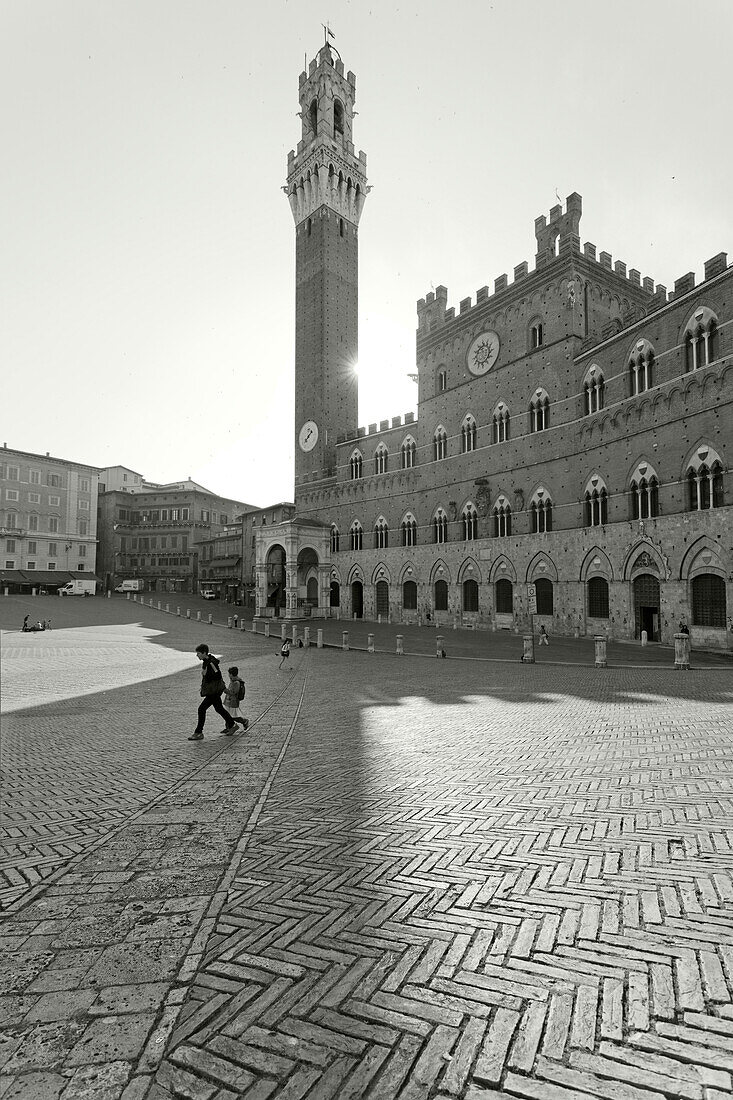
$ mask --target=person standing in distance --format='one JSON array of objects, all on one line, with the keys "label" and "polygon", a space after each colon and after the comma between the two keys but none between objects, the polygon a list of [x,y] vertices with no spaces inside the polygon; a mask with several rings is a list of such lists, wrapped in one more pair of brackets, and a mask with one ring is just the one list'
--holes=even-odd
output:
[{"label": "person standing in distance", "polygon": [[194,732],[188,739],[193,741],[203,739],[203,729],[205,722],[207,709],[212,706],[225,721],[226,725],[226,733],[234,732],[236,724],[229,713],[224,708],[221,701],[221,695],[226,686],[221,675],[218,659],[210,653],[208,645],[202,643],[196,647],[196,655],[202,663],[202,679],[200,692],[202,700],[198,708],[198,721]]}]

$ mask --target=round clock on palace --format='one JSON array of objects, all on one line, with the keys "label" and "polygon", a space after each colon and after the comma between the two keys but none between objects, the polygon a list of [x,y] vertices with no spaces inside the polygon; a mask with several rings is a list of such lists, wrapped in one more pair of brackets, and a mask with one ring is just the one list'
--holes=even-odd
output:
[{"label": "round clock on palace", "polygon": [[299,445],[302,451],[306,453],[312,450],[315,446],[317,442],[319,433],[317,425],[313,420],[308,420],[302,426],[299,433]]},{"label": "round clock on palace", "polygon": [[470,372],[476,376],[485,375],[493,366],[498,358],[500,347],[500,341],[497,333],[490,329],[478,335],[472,342],[467,353],[467,365]]}]

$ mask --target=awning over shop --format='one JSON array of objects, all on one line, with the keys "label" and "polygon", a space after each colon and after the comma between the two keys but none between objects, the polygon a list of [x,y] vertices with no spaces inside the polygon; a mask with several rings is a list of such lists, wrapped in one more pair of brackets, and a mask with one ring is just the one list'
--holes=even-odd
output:
[{"label": "awning over shop", "polygon": [[85,571],[72,571],[69,572],[72,579],[78,579],[94,581],[94,582],[101,583],[101,578],[95,575]]},{"label": "awning over shop", "polygon": [[209,567],[216,570],[231,569],[238,567],[241,562],[241,557],[230,557],[232,558],[213,559],[207,563]]},{"label": "awning over shop", "polygon": [[72,578],[73,574],[64,570],[24,570],[20,571],[23,578],[22,583],[30,584],[34,587],[41,585],[61,586],[69,582]]},{"label": "awning over shop", "polygon": [[20,570],[8,569],[0,570],[0,585],[5,584],[22,584],[26,583],[24,574]]}]

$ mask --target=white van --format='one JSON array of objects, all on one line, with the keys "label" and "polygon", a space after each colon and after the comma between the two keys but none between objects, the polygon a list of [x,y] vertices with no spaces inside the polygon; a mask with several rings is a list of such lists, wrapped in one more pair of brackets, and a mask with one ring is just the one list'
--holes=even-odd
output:
[{"label": "white van", "polygon": [[74,595],[81,596],[94,596],[96,591],[96,582],[92,580],[88,580],[74,579],[58,589],[59,596],[70,596]]},{"label": "white van", "polygon": [[139,579],[129,579],[123,581],[115,587],[114,591],[118,593],[135,592],[143,591],[143,581]]}]

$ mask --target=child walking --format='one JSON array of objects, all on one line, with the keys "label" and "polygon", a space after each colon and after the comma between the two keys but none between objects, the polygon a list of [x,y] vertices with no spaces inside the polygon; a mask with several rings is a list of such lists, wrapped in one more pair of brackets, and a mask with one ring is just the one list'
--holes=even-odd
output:
[{"label": "child walking", "polygon": [[[240,703],[243,699],[246,691],[244,681],[240,678],[237,666],[233,666],[228,669],[229,680],[224,701],[225,706],[234,721],[241,724],[244,731],[249,727],[249,720],[240,714]],[[220,732],[230,735],[234,733],[234,727],[226,729]]]},{"label": "child walking", "polygon": [[281,659],[278,667],[278,671],[282,668],[283,664],[289,661],[291,643],[289,639],[285,638],[282,643],[280,654]]}]

